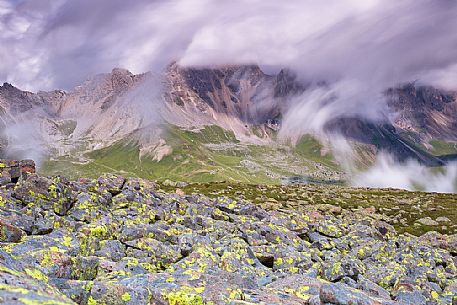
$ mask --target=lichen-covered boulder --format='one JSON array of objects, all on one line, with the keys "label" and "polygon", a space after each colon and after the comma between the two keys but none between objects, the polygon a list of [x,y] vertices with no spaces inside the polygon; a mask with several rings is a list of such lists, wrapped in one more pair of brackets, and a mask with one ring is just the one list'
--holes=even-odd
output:
[{"label": "lichen-covered boulder", "polygon": [[39,270],[31,266],[22,264],[0,248],[0,300],[1,304],[16,305],[45,304],[72,305],[76,304],[59,291],[55,286],[50,285],[48,277]]},{"label": "lichen-covered boulder", "polygon": [[8,223],[4,220],[0,218],[0,241],[3,242],[11,242],[15,243],[20,242],[22,238],[26,236],[26,234],[24,231],[17,227]]},{"label": "lichen-covered boulder", "polygon": [[457,262],[454,237],[431,232],[420,237],[398,233],[374,211],[353,211],[332,205],[303,202],[294,208],[272,202],[255,204],[239,198],[219,197],[210,198],[199,194],[186,194],[182,191],[164,192],[157,184],[142,179],[108,175],[99,178],[70,181],[62,177],[46,178],[31,174],[13,187],[0,187],[0,255],[0,300],[9,304],[80,304],[84,305],[139,304],[187,305],[192,304],[313,304],[317,305],[354,304],[454,304],[457,291]]}]

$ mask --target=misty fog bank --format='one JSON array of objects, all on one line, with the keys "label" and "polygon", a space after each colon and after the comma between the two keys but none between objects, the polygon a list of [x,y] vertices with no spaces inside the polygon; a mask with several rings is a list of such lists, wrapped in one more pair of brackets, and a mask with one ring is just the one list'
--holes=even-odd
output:
[{"label": "misty fog bank", "polygon": [[446,193],[457,193],[457,163],[451,163],[442,167],[426,167],[413,160],[409,160],[406,162],[397,162],[390,156],[386,154],[379,154],[374,165],[365,171],[351,174],[351,186],[361,187],[384,188],[395,188],[404,189],[412,191],[420,191]]}]

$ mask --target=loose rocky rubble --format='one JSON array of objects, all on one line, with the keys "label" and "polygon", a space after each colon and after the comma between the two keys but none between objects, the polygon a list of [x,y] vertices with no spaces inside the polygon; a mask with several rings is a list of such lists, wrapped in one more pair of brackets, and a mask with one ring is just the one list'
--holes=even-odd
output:
[{"label": "loose rocky rubble", "polygon": [[408,234],[397,234],[392,226],[384,222],[375,213],[361,213],[326,204],[303,205],[300,210],[283,208],[268,209],[242,200],[234,200],[227,197],[211,198],[198,194],[185,194],[180,190],[170,194],[148,180],[108,175],[95,179],[68,180],[62,177],[47,178],[30,174],[15,185],[9,184],[0,188],[0,303],[33,305],[38,304],[139,305],[144,304],[169,305],[200,304],[341,304],[375,305],[384,304],[457,304],[457,235],[442,235],[433,231],[419,237]]},{"label": "loose rocky rubble", "polygon": [[309,205],[324,204],[334,205],[344,209],[360,213],[377,214],[378,218],[390,224],[400,233],[409,233],[417,236],[422,235],[430,231],[435,231],[449,235],[457,234],[457,196],[453,194],[417,192],[395,189],[356,188],[340,186],[316,184],[299,185],[258,185],[227,182],[214,182],[212,183],[195,183],[189,184],[175,183],[173,187],[162,182],[161,187],[166,190],[173,191],[178,187],[186,193],[198,193],[213,198],[222,196],[245,199],[268,210],[274,210],[280,208],[284,208],[289,210],[300,211]]}]

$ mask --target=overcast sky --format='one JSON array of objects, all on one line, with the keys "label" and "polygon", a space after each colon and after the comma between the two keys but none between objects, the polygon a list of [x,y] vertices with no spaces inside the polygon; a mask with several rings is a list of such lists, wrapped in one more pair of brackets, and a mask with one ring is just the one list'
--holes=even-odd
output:
[{"label": "overcast sky", "polygon": [[124,67],[136,73],[162,69],[174,59],[184,65],[255,63],[265,66],[290,67],[298,71],[302,77],[338,82],[343,79],[354,81],[360,86],[384,87],[406,81],[418,79],[425,82],[454,88],[457,82],[457,1],[451,0],[255,0],[175,0],[166,1],[136,0],[0,0],[0,82],[9,82],[21,88],[33,91],[58,88],[70,89],[94,74],[109,71],[114,67]]}]

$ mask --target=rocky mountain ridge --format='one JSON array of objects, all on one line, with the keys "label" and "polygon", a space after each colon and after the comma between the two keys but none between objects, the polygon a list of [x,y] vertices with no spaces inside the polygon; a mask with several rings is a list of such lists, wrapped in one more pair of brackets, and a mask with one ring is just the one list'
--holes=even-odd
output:
[{"label": "rocky mountain ridge", "polygon": [[[4,155],[20,156],[24,153],[35,152],[37,158],[67,158],[79,163],[89,163],[86,153],[110,147],[120,141],[139,147],[139,159],[148,156],[157,161],[173,153],[173,145],[167,137],[168,126],[177,126],[186,130],[199,130],[205,126],[218,126],[234,134],[236,139],[247,145],[277,145],[276,134],[281,127],[281,120],[288,107],[290,99],[307,91],[307,85],[299,80],[291,71],[283,70],[276,75],[267,75],[257,66],[242,66],[187,68],[172,64],[163,75],[144,74],[134,75],[127,70],[115,69],[110,73],[98,75],[70,91],[58,91],[31,93],[22,91],[9,84],[0,85],[0,121],[2,132],[0,147]],[[386,150],[400,160],[413,159],[427,165],[442,165],[452,158],[452,143],[457,140],[455,115],[456,103],[455,94],[428,87],[419,87],[412,84],[386,91],[393,121],[375,123],[359,117],[342,117],[326,123],[326,132],[341,134],[352,142],[370,146],[369,153]],[[438,140],[441,146],[446,145],[446,157],[440,157],[441,151],[434,151],[433,140]],[[325,149],[319,153],[325,156]]]},{"label": "rocky mountain ridge", "polygon": [[426,86],[416,86],[412,83],[399,88],[389,90],[387,94],[390,98],[388,103],[394,113],[394,125],[404,130],[412,132],[420,136],[422,140],[427,139],[456,140],[457,138],[455,115],[457,108],[457,93]]}]

